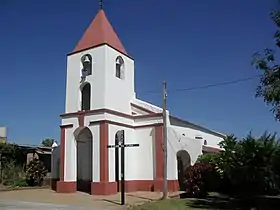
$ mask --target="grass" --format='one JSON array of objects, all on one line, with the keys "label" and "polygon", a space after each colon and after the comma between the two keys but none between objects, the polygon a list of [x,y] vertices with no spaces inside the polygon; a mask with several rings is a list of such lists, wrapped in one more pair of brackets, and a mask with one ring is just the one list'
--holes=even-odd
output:
[{"label": "grass", "polygon": [[130,210],[196,210],[212,210],[216,209],[225,210],[253,209],[264,210],[275,210],[279,209],[280,203],[280,197],[261,197],[253,199],[247,200],[234,199],[230,198],[225,198],[212,196],[205,199],[178,199],[180,198],[174,199],[170,199],[148,203],[140,206],[131,207]]}]

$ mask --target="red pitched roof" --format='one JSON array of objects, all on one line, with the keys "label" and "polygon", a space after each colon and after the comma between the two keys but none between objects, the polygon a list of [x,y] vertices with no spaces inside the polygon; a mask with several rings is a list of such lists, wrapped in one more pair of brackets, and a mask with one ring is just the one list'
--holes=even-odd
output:
[{"label": "red pitched roof", "polygon": [[73,53],[87,49],[102,44],[106,43],[107,44],[126,55],[128,55],[120,40],[117,35],[106,16],[104,10],[100,9],[99,11],[85,32],[73,51],[71,52]]}]

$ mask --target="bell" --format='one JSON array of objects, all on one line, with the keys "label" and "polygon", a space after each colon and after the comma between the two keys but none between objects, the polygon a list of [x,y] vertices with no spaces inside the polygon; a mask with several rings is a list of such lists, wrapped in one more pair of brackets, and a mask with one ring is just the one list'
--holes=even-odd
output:
[{"label": "bell", "polygon": [[90,61],[88,57],[89,56],[86,56],[84,62],[82,63],[90,63]]},{"label": "bell", "polygon": [[83,62],[83,67],[85,71],[88,71],[91,65],[91,61],[89,60],[88,56],[86,56]]}]

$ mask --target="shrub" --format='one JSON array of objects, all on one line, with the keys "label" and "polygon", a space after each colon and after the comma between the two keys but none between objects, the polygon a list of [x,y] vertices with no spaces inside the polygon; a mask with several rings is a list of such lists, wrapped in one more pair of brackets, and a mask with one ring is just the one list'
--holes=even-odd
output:
[{"label": "shrub", "polygon": [[15,163],[11,161],[11,162],[5,164],[5,166],[3,168],[1,173],[2,177],[2,184],[10,186],[13,186],[14,184],[14,182],[16,182],[20,180],[22,180],[23,177],[25,177],[25,174],[22,167],[20,166],[15,165]]},{"label": "shrub", "polygon": [[34,159],[27,165],[26,170],[26,182],[31,186],[41,186],[43,182],[43,180],[47,173],[47,171],[43,163],[43,162],[38,159]]},{"label": "shrub", "polygon": [[208,164],[208,163],[212,164],[217,165],[220,155],[220,153],[205,153],[207,154],[200,155],[197,160],[197,163],[203,163]]},{"label": "shrub", "polygon": [[212,187],[215,182],[216,176],[215,166],[214,164],[206,163],[197,163],[193,166],[192,166],[187,169],[185,178],[186,190],[187,194],[188,194],[194,197],[203,197],[207,196],[208,192],[213,191]]},{"label": "shrub", "polygon": [[17,180],[19,181],[14,181],[14,182],[10,184],[10,186],[15,187],[27,187],[28,186],[28,182],[27,184],[26,180]]},{"label": "shrub", "polygon": [[277,166],[279,169],[279,145],[275,135],[270,135],[265,133],[265,134],[258,138],[253,138],[250,134],[239,142],[233,135],[228,137],[221,143],[221,147],[225,150],[220,154],[220,158],[218,164],[219,171],[223,180],[224,192],[231,195],[244,197],[260,195],[268,195],[277,194],[279,191],[279,175],[277,172]]}]

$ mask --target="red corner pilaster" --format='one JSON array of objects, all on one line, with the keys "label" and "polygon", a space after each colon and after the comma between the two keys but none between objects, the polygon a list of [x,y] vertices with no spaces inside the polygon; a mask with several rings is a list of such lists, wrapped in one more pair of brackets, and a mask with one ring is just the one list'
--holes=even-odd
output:
[{"label": "red corner pilaster", "polygon": [[156,174],[154,182],[154,190],[157,191],[162,191],[163,189],[163,185],[164,167],[164,159],[163,146],[164,134],[163,125],[158,125],[160,126],[155,126],[155,141],[156,159]]},{"label": "red corner pilaster", "polygon": [[60,144],[60,181],[64,181],[64,177],[65,165],[65,132],[66,128],[62,126],[61,125],[61,129]]},{"label": "red corner pilaster", "polygon": [[109,169],[108,164],[108,147],[107,149],[108,143],[108,123],[106,122],[102,122],[100,125],[100,182],[108,182],[108,177],[109,179],[108,172]]}]

